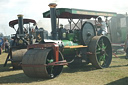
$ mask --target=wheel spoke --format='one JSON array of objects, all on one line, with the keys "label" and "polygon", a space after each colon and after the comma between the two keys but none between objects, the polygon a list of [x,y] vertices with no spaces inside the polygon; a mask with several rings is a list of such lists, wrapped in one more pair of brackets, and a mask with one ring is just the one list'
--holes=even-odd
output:
[{"label": "wheel spoke", "polygon": [[99,61],[104,61],[104,55],[101,55],[99,59]]},{"label": "wheel spoke", "polygon": [[[98,61],[100,65],[103,65],[104,64],[106,60],[105,59],[106,57],[104,53],[103,55],[99,56],[99,57]],[[101,62],[102,62],[102,63],[101,64]]]},{"label": "wheel spoke", "polygon": [[102,49],[105,50],[106,50],[107,46],[103,45],[102,44]]},{"label": "wheel spoke", "polygon": [[108,56],[107,52],[105,50],[105,55]]},{"label": "wheel spoke", "polygon": [[97,46],[96,54],[100,54],[102,49],[98,43]]},{"label": "wheel spoke", "polygon": [[101,43],[101,47],[104,51],[107,47],[107,45],[106,47],[102,38]]},{"label": "wheel spoke", "polygon": [[[48,66],[46,67],[50,69],[50,76],[53,76],[53,70],[54,66]],[[54,62],[54,60],[52,59],[47,59],[47,62],[50,63]]]},{"label": "wheel spoke", "polygon": [[100,50],[103,48],[98,44],[100,43],[97,44],[98,48],[97,46],[98,50]]},{"label": "wheel spoke", "polygon": [[47,59],[48,63],[52,63],[54,60],[52,59]]},{"label": "wheel spoke", "polygon": [[101,42],[102,50],[104,47],[103,38]]},{"label": "wheel spoke", "polygon": [[104,61],[105,61],[105,57],[106,57],[104,53],[102,59]]},{"label": "wheel spoke", "polygon": [[98,50],[96,53],[97,55],[101,53],[102,52],[98,52]]}]

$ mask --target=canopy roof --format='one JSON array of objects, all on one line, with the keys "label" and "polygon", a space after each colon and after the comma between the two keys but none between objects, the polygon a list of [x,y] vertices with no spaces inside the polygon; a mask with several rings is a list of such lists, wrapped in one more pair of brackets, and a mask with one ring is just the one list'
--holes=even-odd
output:
[{"label": "canopy roof", "polygon": [[[109,12],[99,11],[87,10],[77,9],[63,8],[56,8],[56,17],[59,18],[65,18],[80,19],[84,19],[97,18],[99,16],[104,16],[109,17],[116,16],[117,13],[113,12]],[[45,18],[50,18],[50,10],[45,12],[43,14],[44,19]]]},{"label": "canopy roof", "polygon": [[[31,23],[36,24],[36,21],[32,19],[23,19],[23,24],[27,24]],[[9,26],[12,27],[14,27],[14,25],[18,24],[18,19],[14,20],[13,20],[9,22]]]}]

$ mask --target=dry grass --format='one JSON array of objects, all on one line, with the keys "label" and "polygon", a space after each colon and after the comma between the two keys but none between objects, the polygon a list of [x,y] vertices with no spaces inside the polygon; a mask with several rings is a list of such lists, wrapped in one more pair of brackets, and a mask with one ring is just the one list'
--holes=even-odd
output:
[{"label": "dry grass", "polygon": [[38,85],[105,85],[103,84],[110,85],[128,85],[128,60],[126,60],[125,61],[124,56],[119,56],[118,58],[114,57],[113,58],[112,62],[110,67],[105,69],[96,69],[90,65],[84,68],[78,69],[71,69],[65,66],[63,70],[62,74],[57,77],[53,79],[42,79],[30,78],[25,75],[22,70],[12,70],[10,62],[6,67],[3,67],[4,62],[6,58],[7,54],[3,53],[4,54],[0,55],[0,84],[7,84],[16,85],[20,84],[25,85],[25,84]]}]

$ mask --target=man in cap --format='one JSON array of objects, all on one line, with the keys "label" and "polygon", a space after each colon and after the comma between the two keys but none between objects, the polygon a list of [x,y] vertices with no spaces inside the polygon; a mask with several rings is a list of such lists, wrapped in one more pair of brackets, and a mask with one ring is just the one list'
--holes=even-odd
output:
[{"label": "man in cap", "polygon": [[66,39],[66,29],[62,27],[64,26],[61,24],[60,23],[60,28],[58,30],[58,39],[61,40]]}]

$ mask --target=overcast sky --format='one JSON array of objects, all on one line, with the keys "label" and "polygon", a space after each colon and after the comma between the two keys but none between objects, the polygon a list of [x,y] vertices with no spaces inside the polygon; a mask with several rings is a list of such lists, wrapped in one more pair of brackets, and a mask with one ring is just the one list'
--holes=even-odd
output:
[{"label": "overcast sky", "polygon": [[124,13],[128,12],[128,0],[0,0],[0,33],[1,31],[4,35],[8,35],[13,34],[16,32],[13,29],[8,26],[9,21],[16,19],[18,14],[23,14],[24,16],[22,17],[26,18],[35,19],[40,25],[42,22],[42,27],[47,30],[50,30],[50,23],[49,19],[43,19],[42,13],[48,10],[49,10],[48,4],[51,3],[57,3],[57,8],[74,8],[90,10],[105,11],[111,12],[115,12],[119,14],[126,14]]}]

